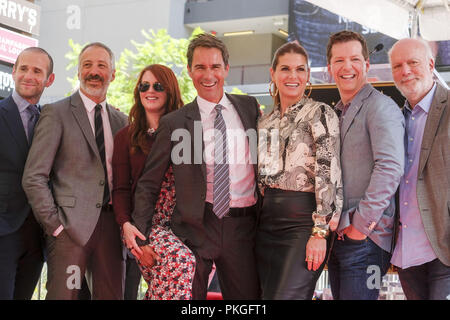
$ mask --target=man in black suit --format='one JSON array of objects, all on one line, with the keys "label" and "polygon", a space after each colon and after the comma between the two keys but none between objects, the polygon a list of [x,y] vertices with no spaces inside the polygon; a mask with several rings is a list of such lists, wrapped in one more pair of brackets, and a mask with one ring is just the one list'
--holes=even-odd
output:
[{"label": "man in black suit", "polygon": [[[171,226],[175,234],[191,248],[196,257],[196,271],[193,284],[193,299],[206,299],[208,278],[213,263],[215,263],[224,299],[259,299],[259,284],[255,266],[254,241],[257,213],[258,193],[255,179],[257,175],[256,158],[256,127],[259,114],[259,107],[255,98],[249,96],[225,94],[223,88],[229,69],[227,48],[220,40],[209,34],[200,34],[190,42],[187,55],[188,59],[188,71],[199,96],[196,99],[177,111],[169,114],[161,119],[157,132],[157,136],[148,159],[142,176],[137,185],[135,196],[135,209],[132,216],[134,223],[147,238],[150,232],[153,213],[165,172],[172,164],[175,179],[176,199],[177,203],[172,216]],[[132,252],[144,252],[140,256],[141,262],[151,264],[152,256],[156,258],[148,242],[138,240],[140,247],[135,245]]]},{"label": "man in black suit", "polygon": [[52,84],[54,80],[52,57],[44,50],[35,46],[24,50],[20,53],[14,66],[12,76],[15,82],[15,89],[11,95],[0,102],[0,299],[31,299],[35,287],[43,266],[43,234],[33,215],[29,204],[21,184],[24,167],[33,136],[34,128],[40,112],[39,101],[44,89]]}]

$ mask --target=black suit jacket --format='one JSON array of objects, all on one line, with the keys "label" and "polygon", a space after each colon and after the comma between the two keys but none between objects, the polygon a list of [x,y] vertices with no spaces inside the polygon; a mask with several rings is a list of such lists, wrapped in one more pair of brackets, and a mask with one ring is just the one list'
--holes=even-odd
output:
[{"label": "black suit jacket", "polygon": [[[176,111],[166,115],[161,120],[157,132],[157,136],[147,160],[143,173],[137,185],[135,195],[135,206],[132,216],[132,221],[143,234],[148,238],[151,228],[152,219],[156,203],[160,192],[160,188],[164,175],[170,164],[172,164],[175,179],[176,205],[172,216],[171,225],[173,232],[183,241],[198,247],[204,242],[204,234],[203,219],[206,195],[206,165],[203,159],[203,135],[199,107],[196,100]],[[240,117],[245,130],[253,129],[256,133],[259,112],[259,106],[255,98],[243,95],[226,95],[235,108]],[[185,160],[180,163],[175,163],[171,157],[172,153]],[[140,246],[148,243],[137,239]],[[257,165],[254,164],[255,178],[257,175]],[[177,138],[172,142],[171,137]],[[182,153],[187,150],[187,154]]]},{"label": "black suit jacket", "polygon": [[24,127],[19,112],[18,108],[11,95],[0,102],[0,237],[17,231],[23,223],[31,210],[21,183],[25,163],[28,155],[29,147]]}]

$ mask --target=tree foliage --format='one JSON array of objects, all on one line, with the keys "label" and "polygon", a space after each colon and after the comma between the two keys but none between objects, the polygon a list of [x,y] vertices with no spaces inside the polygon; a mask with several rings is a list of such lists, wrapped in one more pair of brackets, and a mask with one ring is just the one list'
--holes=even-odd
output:
[{"label": "tree foliage", "polygon": [[[133,102],[133,92],[139,72],[148,65],[157,63],[165,65],[171,68],[177,76],[182,97],[185,103],[192,101],[196,97],[196,92],[186,68],[187,64],[186,52],[190,39],[196,35],[203,32],[200,28],[196,28],[191,35],[189,39],[176,39],[171,37],[164,28],[157,31],[150,30],[148,31],[142,30],[141,32],[145,39],[143,43],[131,40],[131,43],[134,47],[135,51],[124,49],[116,61],[116,76],[114,81],[110,85],[107,96],[108,102],[117,107],[122,111],[128,114]],[[71,39],[69,39],[69,47],[72,49],[64,56],[70,61],[65,69],[70,70],[74,68],[77,70],[79,53],[84,46],[76,43]],[[77,88],[79,84],[76,70],[74,76],[67,79],[71,84],[73,89]]]}]

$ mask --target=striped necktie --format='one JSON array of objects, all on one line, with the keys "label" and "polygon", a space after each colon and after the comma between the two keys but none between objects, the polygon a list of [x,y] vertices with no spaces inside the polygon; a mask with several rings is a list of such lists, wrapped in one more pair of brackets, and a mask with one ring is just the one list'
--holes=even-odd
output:
[{"label": "striped necktie", "polygon": [[230,199],[230,188],[229,167],[227,155],[227,143],[226,126],[221,112],[224,106],[220,105],[215,106],[216,115],[214,123],[215,134],[214,161],[214,174],[213,197],[213,211],[219,219],[226,215],[229,211]]},{"label": "striped necktie", "polygon": [[108,180],[108,176],[106,164],[106,160],[105,147],[104,138],[103,123],[101,113],[102,106],[98,103],[95,107],[95,121],[94,119],[95,127],[95,136],[96,142],[101,160],[104,168],[105,176],[104,187],[103,206],[109,202],[110,196]]}]

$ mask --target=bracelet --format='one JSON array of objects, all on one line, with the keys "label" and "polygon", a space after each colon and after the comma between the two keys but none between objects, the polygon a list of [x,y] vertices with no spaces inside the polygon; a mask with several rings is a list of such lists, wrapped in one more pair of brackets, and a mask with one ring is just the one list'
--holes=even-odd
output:
[{"label": "bracelet", "polygon": [[313,227],[312,230],[311,236],[313,237],[317,236],[317,237],[325,239],[327,238],[329,234],[329,230],[320,228],[318,227]]}]

